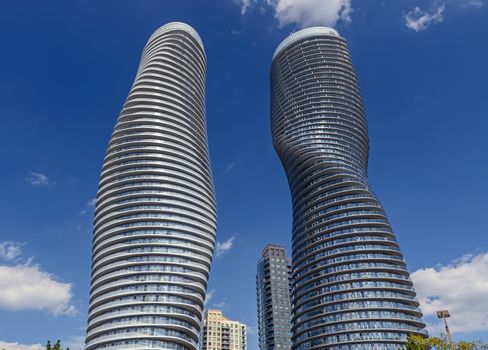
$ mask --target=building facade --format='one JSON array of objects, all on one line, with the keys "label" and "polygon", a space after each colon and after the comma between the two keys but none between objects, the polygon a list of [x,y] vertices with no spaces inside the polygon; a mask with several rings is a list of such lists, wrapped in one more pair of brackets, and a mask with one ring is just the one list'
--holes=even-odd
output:
[{"label": "building facade", "polygon": [[196,350],[215,239],[216,223],[216,205],[208,151],[205,112],[205,92],[206,58],[201,39],[194,29],[184,23],[170,23],[158,29],[150,38],[144,49],[135,80],[115,126],[104,161],[98,189],[94,222],[90,300],[86,344],[86,350],[107,349],[163,349]]},{"label": "building facade", "polygon": [[224,317],[221,310],[210,309],[206,312],[202,326],[200,341],[200,350],[247,350],[247,344],[246,325],[237,321],[234,321]]},{"label": "building facade", "polygon": [[291,259],[286,256],[284,247],[276,245],[267,245],[263,251],[262,256],[257,264],[256,285],[257,301],[259,343],[261,350],[271,350],[276,349],[291,350],[291,310],[290,295]]},{"label": "building facade", "polygon": [[347,44],[337,31],[330,28],[316,27],[302,30],[289,36],[278,47],[274,55],[270,74],[271,84],[271,119],[273,142],[287,176],[292,198],[293,218],[292,241],[292,341],[294,350],[315,349],[347,349],[396,350],[403,347],[409,334],[425,335],[424,324],[414,288],[392,228],[380,203],[368,184],[367,171],[369,145],[367,124],[360,92]]}]

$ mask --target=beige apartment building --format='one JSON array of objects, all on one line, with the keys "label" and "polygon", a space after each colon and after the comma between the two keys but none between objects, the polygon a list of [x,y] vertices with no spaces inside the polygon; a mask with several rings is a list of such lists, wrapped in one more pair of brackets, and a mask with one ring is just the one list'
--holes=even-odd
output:
[{"label": "beige apartment building", "polygon": [[246,325],[237,321],[230,320],[223,315],[221,310],[209,309],[206,313],[203,321],[200,342],[200,350],[247,350]]}]

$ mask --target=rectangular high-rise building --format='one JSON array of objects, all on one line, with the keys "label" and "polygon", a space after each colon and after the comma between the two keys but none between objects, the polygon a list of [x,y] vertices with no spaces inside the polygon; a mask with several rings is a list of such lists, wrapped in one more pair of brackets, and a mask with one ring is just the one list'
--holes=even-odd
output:
[{"label": "rectangular high-rise building", "polygon": [[209,309],[206,313],[204,319],[201,329],[202,329],[200,340],[200,350],[247,350],[247,346],[246,325],[240,322],[231,320],[223,316],[222,310]]},{"label": "rectangular high-rise building", "polygon": [[290,292],[291,259],[286,256],[284,247],[276,245],[267,245],[263,251],[262,256],[258,262],[257,267],[256,282],[258,317],[259,338],[260,350],[280,349],[287,350],[291,349],[291,315]]}]

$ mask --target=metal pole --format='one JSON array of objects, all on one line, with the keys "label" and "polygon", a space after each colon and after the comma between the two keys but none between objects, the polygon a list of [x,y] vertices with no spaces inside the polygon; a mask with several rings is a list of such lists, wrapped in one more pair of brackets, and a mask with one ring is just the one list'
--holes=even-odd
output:
[{"label": "metal pole", "polygon": [[454,343],[450,330],[448,326],[446,317],[443,317],[445,325],[445,327],[450,343],[451,350],[455,350],[455,346]]}]

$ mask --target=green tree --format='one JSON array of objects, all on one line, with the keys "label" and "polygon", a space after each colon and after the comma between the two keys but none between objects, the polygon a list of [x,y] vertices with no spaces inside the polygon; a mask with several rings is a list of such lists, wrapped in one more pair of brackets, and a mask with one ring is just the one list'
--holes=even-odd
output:
[{"label": "green tree", "polygon": [[[434,337],[424,338],[420,336],[416,335],[410,335],[407,340],[406,349],[409,350],[451,350],[451,345],[448,336],[442,333],[440,337]],[[454,344],[454,350],[488,350],[488,344],[486,344],[481,340],[472,342],[460,341]]]},{"label": "green tree", "polygon": [[[57,340],[53,347],[51,344],[51,342],[49,339],[46,344],[46,350],[63,350],[61,346],[61,341],[59,340]],[[66,350],[69,350],[69,348],[66,348]]]},{"label": "green tree", "polygon": [[417,335],[410,335],[408,338],[407,342],[406,347],[407,350],[428,350],[429,346],[425,338],[422,337]]}]

